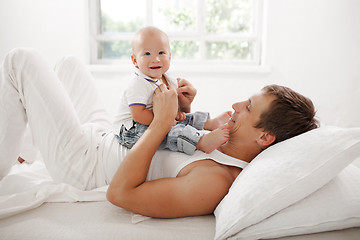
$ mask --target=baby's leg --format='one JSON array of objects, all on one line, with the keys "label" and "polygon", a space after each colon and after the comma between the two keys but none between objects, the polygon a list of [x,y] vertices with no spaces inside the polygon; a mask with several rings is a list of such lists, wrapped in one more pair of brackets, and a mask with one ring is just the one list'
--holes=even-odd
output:
[{"label": "baby's leg", "polygon": [[193,127],[198,130],[203,130],[204,128],[204,124],[208,121],[209,117],[209,113],[207,112],[196,112],[192,113],[187,113],[185,119],[181,121],[177,121],[177,124],[188,125],[189,125],[192,127]]},{"label": "baby's leg", "polygon": [[176,151],[183,152],[187,154],[191,155],[195,152],[196,148],[196,146],[201,137],[201,133],[195,128],[189,125],[180,124],[176,124],[178,125],[173,126],[160,146],[159,149],[168,149],[172,151]]},{"label": "baby's leg", "polygon": [[197,149],[198,149],[206,153],[209,153],[216,149],[226,142],[229,138],[229,132],[228,125],[224,125],[209,133],[202,136],[197,144]]},{"label": "baby's leg", "polygon": [[209,130],[212,131],[222,126],[226,123],[227,123],[232,114],[232,112],[231,111],[227,111],[212,119],[208,119],[205,124],[204,127],[205,130]]}]

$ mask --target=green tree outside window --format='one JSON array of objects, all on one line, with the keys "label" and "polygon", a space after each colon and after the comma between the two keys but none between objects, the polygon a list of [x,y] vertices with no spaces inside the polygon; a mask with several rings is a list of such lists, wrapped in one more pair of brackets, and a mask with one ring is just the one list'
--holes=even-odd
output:
[{"label": "green tree outside window", "polygon": [[[197,1],[193,0],[153,0],[153,15],[156,14],[153,21],[154,25],[160,27],[169,34],[173,59],[201,60],[253,60],[254,44],[253,40],[237,40],[235,36],[229,39],[216,39],[217,36],[234,36],[240,35],[245,36],[254,32],[253,23],[254,19],[253,12],[253,0],[204,0],[203,18],[204,17],[202,30],[198,28],[199,21],[198,16],[199,11]],[[112,0],[101,0],[101,4],[105,3],[101,9],[101,25],[100,23],[101,34],[105,36],[118,36],[122,34],[127,34],[135,32],[146,25],[146,16],[145,7],[141,9],[131,10],[137,14],[132,14],[131,17],[118,18],[115,10],[110,8]],[[120,40],[102,40],[98,41],[98,56],[102,59],[129,59],[131,52],[131,39]],[[190,37],[187,39],[180,39],[172,38],[171,33],[179,35],[183,34]],[[137,7],[141,4],[145,5],[145,1],[133,0]],[[204,37],[191,39],[192,35],[197,36],[201,30]],[[202,44],[204,50],[201,57],[200,50]],[[126,8],[127,4],[121,6]]]}]

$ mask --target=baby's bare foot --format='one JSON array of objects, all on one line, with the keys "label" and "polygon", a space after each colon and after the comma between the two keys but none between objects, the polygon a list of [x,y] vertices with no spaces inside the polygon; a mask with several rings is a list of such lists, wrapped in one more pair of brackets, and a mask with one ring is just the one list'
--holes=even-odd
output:
[{"label": "baby's bare foot", "polygon": [[204,126],[204,129],[212,131],[222,126],[226,123],[227,123],[232,114],[232,112],[231,111],[227,111],[212,119],[207,120],[207,121]]},{"label": "baby's bare foot", "polygon": [[223,144],[228,141],[229,137],[229,132],[228,125],[223,125],[222,127],[218,128],[211,132],[202,136],[199,141],[196,148],[206,153],[210,153],[219,147]]}]

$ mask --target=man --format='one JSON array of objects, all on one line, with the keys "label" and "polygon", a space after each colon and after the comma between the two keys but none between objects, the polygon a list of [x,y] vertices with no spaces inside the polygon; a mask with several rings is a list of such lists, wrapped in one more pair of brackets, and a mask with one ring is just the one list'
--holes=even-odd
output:
[{"label": "man", "polygon": [[154,120],[140,140],[126,156],[115,175],[109,187],[107,195],[109,201],[118,206],[137,213],[153,217],[168,218],[208,214],[212,213],[216,207],[226,194],[234,181],[241,171],[240,167],[228,165],[226,161],[230,157],[249,162],[253,159],[264,149],[273,144],[315,128],[319,125],[315,118],[314,106],[310,100],[288,88],[274,85],[265,87],[261,92],[251,97],[246,101],[233,104],[234,112],[228,123],[230,131],[230,139],[218,149],[223,154],[211,160],[204,153],[203,158],[192,162],[181,169],[175,177],[157,179],[152,181],[145,181],[148,173],[151,161],[159,145],[171,126],[172,121],[176,114],[177,99],[175,90],[162,85],[154,92]]},{"label": "man", "polygon": [[15,49],[9,53],[3,62],[0,77],[0,179],[7,174],[12,165],[18,159],[24,133],[28,123],[50,174],[55,181],[67,183],[80,189],[91,189],[105,185],[112,179],[107,196],[113,204],[147,216],[167,218],[211,213],[226,194],[243,167],[264,149],[275,143],[317,127],[313,104],[309,99],[285,87],[269,86],[247,100],[233,105],[234,112],[228,123],[230,134],[229,141],[210,154],[198,152],[193,160],[185,158],[186,154],[180,154],[180,159],[169,159],[169,163],[174,164],[170,174],[147,179],[151,162],[158,162],[154,155],[161,142],[171,127],[178,111],[178,103],[185,112],[190,110],[190,104],[197,91],[187,82],[179,83],[179,89],[169,88],[163,85],[156,89],[153,97],[154,105],[154,118],[148,129],[130,151],[118,144],[116,137],[111,129],[110,118],[101,104],[90,74],[82,63],[72,57],[62,59],[53,71],[38,52],[30,49]]}]

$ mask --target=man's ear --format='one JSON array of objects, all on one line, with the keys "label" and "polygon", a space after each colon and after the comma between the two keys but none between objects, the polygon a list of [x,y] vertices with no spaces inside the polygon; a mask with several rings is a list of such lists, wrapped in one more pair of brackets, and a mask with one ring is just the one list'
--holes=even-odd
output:
[{"label": "man's ear", "polygon": [[136,68],[139,68],[137,62],[136,56],[133,54],[132,53],[131,58],[132,62]]},{"label": "man's ear", "polygon": [[257,138],[257,143],[261,146],[266,147],[270,145],[276,140],[276,136],[275,136],[269,132],[262,132],[258,139]]}]

